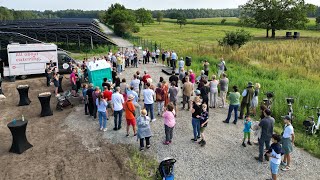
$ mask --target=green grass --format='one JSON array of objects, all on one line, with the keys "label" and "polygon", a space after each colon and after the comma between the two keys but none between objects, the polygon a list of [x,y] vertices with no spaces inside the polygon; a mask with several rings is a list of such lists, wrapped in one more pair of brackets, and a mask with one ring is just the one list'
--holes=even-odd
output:
[{"label": "green grass", "polygon": [[[224,57],[227,63],[228,69],[227,73],[230,79],[230,87],[237,84],[241,90],[245,87],[248,81],[259,82],[262,86],[261,90],[260,101],[264,98],[263,93],[267,91],[275,91],[275,97],[273,107],[273,112],[276,119],[276,129],[280,134],[283,124],[280,116],[287,114],[287,106],[285,100],[286,97],[295,97],[295,102],[293,106],[295,114],[294,126],[296,130],[296,145],[305,149],[314,155],[320,158],[320,139],[319,135],[311,137],[305,135],[302,123],[309,115],[317,115],[312,111],[307,112],[303,109],[304,105],[315,106],[320,106],[320,64],[319,66],[320,54],[319,50],[320,42],[320,33],[314,31],[300,30],[302,36],[306,37],[299,40],[288,40],[280,39],[272,40],[263,38],[266,30],[254,28],[244,28],[249,31],[256,37],[252,41],[238,50],[218,46],[216,40],[223,37],[225,31],[238,29],[240,27],[215,25],[214,26],[202,25],[187,25],[180,29],[179,26],[171,23],[162,23],[161,25],[153,24],[141,27],[141,31],[135,35],[163,44],[162,47],[176,51],[180,57],[192,56],[192,64],[191,69],[198,73],[202,68],[201,62],[206,59],[211,64],[210,75],[216,72],[216,66],[219,57]],[[285,31],[277,31],[278,38],[285,35]]]},{"label": "green grass", "polygon": [[89,48],[81,50],[72,50],[71,57],[74,59],[79,60],[83,60],[85,58],[89,58],[96,57],[98,58],[107,55],[110,50],[112,50],[114,53],[117,49],[118,50],[116,46],[97,46],[93,49]]}]

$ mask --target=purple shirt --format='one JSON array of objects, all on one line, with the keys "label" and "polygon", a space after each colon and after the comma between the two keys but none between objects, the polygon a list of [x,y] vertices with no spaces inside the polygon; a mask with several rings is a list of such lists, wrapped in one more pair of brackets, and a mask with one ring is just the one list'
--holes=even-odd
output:
[{"label": "purple shirt", "polygon": [[[75,84],[76,80],[76,77],[74,72],[73,71],[70,75],[70,80],[71,84]],[[72,79],[74,79],[74,83],[73,80]]]}]

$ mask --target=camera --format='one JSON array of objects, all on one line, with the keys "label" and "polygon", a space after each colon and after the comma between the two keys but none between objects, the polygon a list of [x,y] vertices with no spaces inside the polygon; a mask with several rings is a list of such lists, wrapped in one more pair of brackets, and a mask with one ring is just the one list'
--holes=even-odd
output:
[{"label": "camera", "polygon": [[294,98],[286,98],[287,104],[293,104],[294,102]]}]

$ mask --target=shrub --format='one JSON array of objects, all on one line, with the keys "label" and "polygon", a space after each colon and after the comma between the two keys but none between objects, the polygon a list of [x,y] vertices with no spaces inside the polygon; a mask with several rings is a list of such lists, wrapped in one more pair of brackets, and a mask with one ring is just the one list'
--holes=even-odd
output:
[{"label": "shrub", "polygon": [[140,27],[136,25],[133,27],[132,26],[132,31],[133,33],[137,33],[140,32]]},{"label": "shrub", "polygon": [[218,40],[219,44],[219,45],[224,46],[229,46],[234,47],[236,46],[240,48],[242,46],[248,42],[252,37],[250,33],[251,32],[246,31],[242,29],[234,31],[226,32],[225,36],[222,40]]},{"label": "shrub", "polygon": [[221,24],[225,24],[226,20],[227,21],[224,17],[221,21]]}]

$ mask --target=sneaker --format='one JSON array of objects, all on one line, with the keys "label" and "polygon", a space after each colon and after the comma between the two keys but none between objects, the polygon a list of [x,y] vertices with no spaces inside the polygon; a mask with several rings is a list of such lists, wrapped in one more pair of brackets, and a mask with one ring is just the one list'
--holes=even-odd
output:
[{"label": "sneaker", "polygon": [[286,166],[287,166],[287,163],[282,161],[281,160],[281,164],[279,165]]},{"label": "sneaker", "polygon": [[202,140],[197,143],[201,145],[204,141]]},{"label": "sneaker", "polygon": [[224,123],[230,123],[225,120],[223,122]]},{"label": "sneaker", "polygon": [[144,147],[140,147],[140,151],[144,151]]},{"label": "sneaker", "polygon": [[249,141],[246,143],[251,146],[253,144]]},{"label": "sneaker", "polygon": [[200,139],[202,137],[198,136],[197,135],[197,139]]},{"label": "sneaker", "polygon": [[137,132],[136,134],[133,135],[136,136],[137,136]]},{"label": "sneaker", "polygon": [[246,147],[246,145],[243,141],[242,146],[245,147]]},{"label": "sneaker", "polygon": [[160,116],[160,113],[156,114],[159,116]]},{"label": "sneaker", "polygon": [[206,141],[203,141],[201,145],[201,147],[205,146],[206,145]]},{"label": "sneaker", "polygon": [[104,128],[100,127],[100,131],[104,130],[102,129]]},{"label": "sneaker", "polygon": [[171,143],[168,141],[164,141],[163,144],[165,145],[169,145]]},{"label": "sneaker", "polygon": [[126,134],[126,137],[129,137],[129,134]]},{"label": "sneaker", "polygon": [[103,131],[106,132],[107,130],[107,128],[104,128]]},{"label": "sneaker", "polygon": [[291,167],[287,166],[286,167],[281,169],[283,171],[287,171],[291,169],[289,168]]},{"label": "sneaker", "polygon": [[146,147],[148,150],[151,146],[152,145],[147,145]]},{"label": "sneaker", "polygon": [[190,140],[196,142],[198,140],[193,138]]},{"label": "sneaker", "polygon": [[157,119],[152,119],[151,122],[155,122],[156,120]]},{"label": "sneaker", "polygon": [[253,157],[259,162],[263,162],[264,161],[258,158],[260,157]]},{"label": "sneaker", "polygon": [[119,130],[115,127],[115,128],[112,129],[115,131]]},{"label": "sneaker", "polygon": [[236,125],[237,124],[234,120],[233,123],[234,124]]}]

